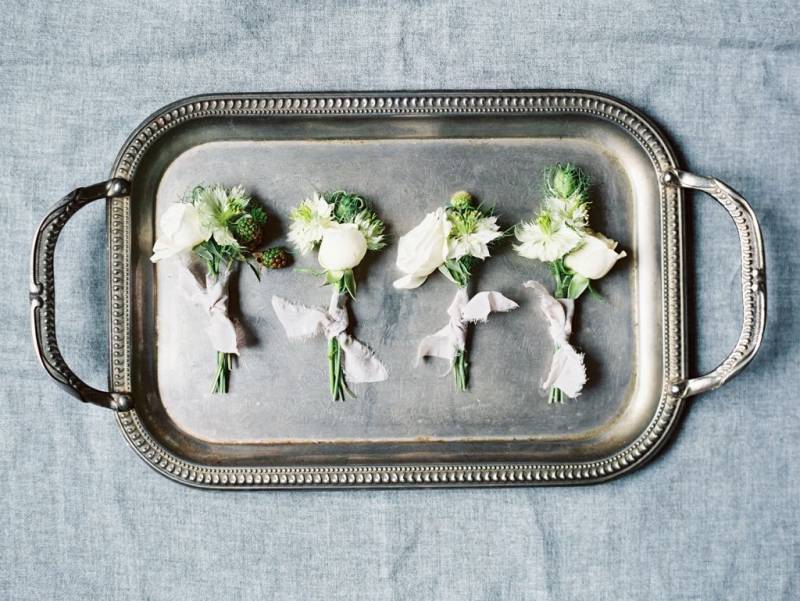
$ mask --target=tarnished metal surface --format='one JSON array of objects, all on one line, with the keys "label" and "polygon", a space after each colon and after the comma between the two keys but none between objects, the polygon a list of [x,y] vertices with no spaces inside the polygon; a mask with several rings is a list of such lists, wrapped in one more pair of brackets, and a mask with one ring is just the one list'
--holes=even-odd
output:
[{"label": "tarnished metal surface", "polygon": [[[618,101],[590,93],[566,92],[208,96],[177,102],[151,117],[129,139],[114,165],[113,176],[130,181],[130,196],[110,200],[112,390],[132,396],[136,409],[118,414],[120,426],[135,450],[156,469],[187,484],[228,487],[449,485],[590,482],[606,479],[643,463],[673,431],[685,396],[707,387],[701,378],[687,383],[684,360],[682,194],[668,175],[678,166],[664,139],[642,116]],[[273,244],[283,242],[288,208],[315,191],[343,188],[371,197],[395,240],[458,189],[467,189],[495,207],[506,227],[530,215],[539,203],[542,167],[557,161],[577,162],[594,179],[592,225],[620,242],[630,256],[599,284],[604,300],[584,298],[578,304],[574,341],[586,354],[590,381],[580,399],[550,406],[537,386],[552,353],[545,323],[523,281],[534,277],[552,286],[545,266],[518,257],[506,240],[473,279],[473,290],[496,289],[520,303],[520,309],[471,330],[472,388],[457,394],[436,361],[413,368],[418,339],[443,325],[454,286],[437,275],[416,291],[393,290],[395,245],[358,267],[359,295],[351,307],[356,336],[373,347],[391,372],[389,381],[356,387],[356,398],[333,404],[327,394],[323,342],[288,342],[269,305],[273,293],[310,304],[325,304],[329,293],[314,277],[288,270],[266,273],[261,284],[244,270],[232,289],[232,305],[249,337],[228,396],[208,394],[213,356],[200,326],[201,310],[186,303],[176,286],[177,265],[166,261],[153,268],[149,261],[158,215],[192,185],[203,183],[243,184],[269,211]],[[758,350],[764,307],[744,294],[749,336],[712,378],[721,384]],[[743,239],[743,280],[762,282],[763,267],[745,263],[760,241],[754,216]],[[296,266],[314,266],[314,257],[304,257]]]}]

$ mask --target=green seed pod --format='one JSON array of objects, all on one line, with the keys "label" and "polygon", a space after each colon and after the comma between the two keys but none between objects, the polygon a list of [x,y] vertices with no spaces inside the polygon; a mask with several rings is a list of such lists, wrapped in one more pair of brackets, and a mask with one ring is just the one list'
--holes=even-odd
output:
[{"label": "green seed pod", "polygon": [[450,203],[453,208],[460,210],[466,209],[472,207],[473,197],[469,192],[465,191],[458,191],[451,196]]}]

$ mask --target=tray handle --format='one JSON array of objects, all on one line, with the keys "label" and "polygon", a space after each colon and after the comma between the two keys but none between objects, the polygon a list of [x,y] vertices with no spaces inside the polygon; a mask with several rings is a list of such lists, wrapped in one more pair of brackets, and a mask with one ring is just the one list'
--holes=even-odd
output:
[{"label": "tray handle", "polygon": [[98,390],[81,381],[66,364],[59,349],[56,336],[54,277],[54,263],[56,243],[65,224],[79,209],[95,200],[122,196],[127,194],[128,185],[124,179],[112,179],[107,181],[76,189],[53,206],[40,223],[34,238],[31,257],[31,273],[30,292],[32,331],[35,351],[45,370],[68,392],[82,401],[119,411],[126,411],[132,408],[132,399],[129,395]]},{"label": "tray handle", "polygon": [[708,374],[690,379],[674,390],[687,397],[718,388],[742,370],[753,358],[760,348],[766,323],[766,277],[764,248],[761,230],[753,210],[744,198],[724,183],[714,178],[701,176],[673,168],[664,174],[662,180],[664,184],[702,191],[716,199],[727,211],[736,224],[741,246],[741,278],[743,305],[743,323],[738,341],[733,350],[719,366]]}]

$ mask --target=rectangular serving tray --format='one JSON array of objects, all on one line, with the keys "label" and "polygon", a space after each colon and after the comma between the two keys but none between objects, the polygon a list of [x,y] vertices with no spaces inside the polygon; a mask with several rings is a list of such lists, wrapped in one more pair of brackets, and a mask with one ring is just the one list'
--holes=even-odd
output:
[{"label": "rectangular serving tray", "polygon": [[[111,180],[71,192],[46,215],[33,243],[31,292],[34,341],[45,369],[79,399],[114,409],[121,431],[134,450],[157,471],[182,483],[205,487],[242,488],[559,484],[600,482],[643,464],[672,435],[687,397],[720,385],[747,364],[760,346],[766,311],[763,246],[756,218],[743,198],[719,181],[682,172],[665,138],[647,118],[618,100],[587,91],[211,95],[181,100],[153,114],[129,137],[114,163]],[[289,208],[315,191],[344,188],[372,198],[394,241],[458,189],[467,189],[495,207],[505,227],[533,214],[542,168],[559,160],[579,164],[593,179],[592,225],[620,242],[629,255],[600,285],[604,301],[580,301],[573,340],[586,354],[590,383],[578,400],[549,405],[538,387],[551,355],[550,340],[535,300],[521,283],[532,278],[551,283],[545,266],[519,257],[505,243],[477,272],[473,290],[496,289],[520,303],[519,311],[495,316],[471,333],[472,389],[458,394],[438,363],[413,366],[419,338],[442,327],[454,286],[438,276],[416,291],[395,291],[395,244],[358,268],[359,294],[351,309],[355,335],[373,348],[390,370],[389,381],[356,386],[357,397],[337,404],[327,396],[324,341],[288,342],[269,304],[273,293],[311,305],[326,304],[328,293],[312,277],[290,270],[267,273],[261,283],[245,272],[232,284],[232,306],[248,336],[228,396],[208,393],[213,358],[201,324],[202,310],[189,304],[177,288],[175,262],[150,263],[157,216],[196,183],[241,184],[265,206],[272,219],[271,242],[282,243]],[[735,219],[742,246],[743,328],[736,348],[718,368],[704,377],[688,378],[685,361],[683,188],[701,189],[717,199]],[[77,209],[98,198],[108,199],[110,393],[88,387],[64,364],[55,338],[54,249],[61,228]],[[298,258],[297,267],[313,266],[311,259]]]}]

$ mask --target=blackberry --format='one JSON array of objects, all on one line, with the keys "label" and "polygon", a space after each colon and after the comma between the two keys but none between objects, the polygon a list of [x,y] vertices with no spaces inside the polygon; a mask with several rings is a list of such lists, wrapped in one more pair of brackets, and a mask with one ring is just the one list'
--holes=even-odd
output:
[{"label": "blackberry", "polygon": [[288,266],[291,261],[291,255],[284,247],[272,247],[262,252],[258,258],[259,262],[265,267],[269,269],[280,269]]},{"label": "blackberry", "polygon": [[261,236],[261,226],[251,214],[243,214],[232,226],[232,230],[238,242],[246,246],[251,247],[256,246]]}]

